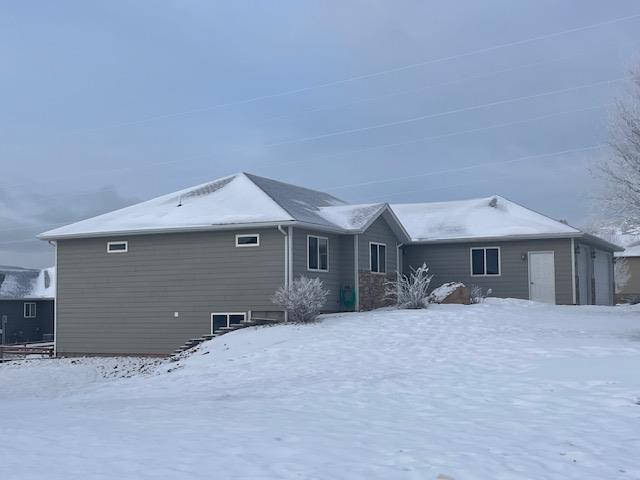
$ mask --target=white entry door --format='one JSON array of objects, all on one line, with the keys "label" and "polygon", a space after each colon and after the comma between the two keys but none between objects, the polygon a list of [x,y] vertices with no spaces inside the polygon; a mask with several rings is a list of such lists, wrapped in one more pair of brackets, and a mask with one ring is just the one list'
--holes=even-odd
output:
[{"label": "white entry door", "polygon": [[594,266],[595,288],[595,305],[611,305],[611,297],[610,299],[611,289],[610,266],[611,260],[609,255],[607,252],[596,250],[595,253]]},{"label": "white entry door", "polygon": [[530,300],[554,304],[556,303],[555,288],[555,277],[554,252],[528,252],[529,274],[529,292]]}]

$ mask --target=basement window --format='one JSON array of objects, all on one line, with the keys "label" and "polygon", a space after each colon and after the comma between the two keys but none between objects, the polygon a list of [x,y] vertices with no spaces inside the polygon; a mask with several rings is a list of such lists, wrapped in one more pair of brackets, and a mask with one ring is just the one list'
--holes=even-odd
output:
[{"label": "basement window", "polygon": [[307,244],[308,258],[307,267],[309,271],[328,271],[328,238],[308,235],[307,238]]},{"label": "basement window", "polygon": [[501,275],[501,253],[499,247],[488,247],[484,248],[471,248],[470,252],[471,276],[497,276]]},{"label": "basement window", "polygon": [[259,246],[260,242],[260,238],[259,234],[242,234],[240,235],[235,235],[236,247],[255,247]]},{"label": "basement window", "polygon": [[126,241],[116,241],[112,242],[107,242],[107,252],[110,253],[124,253],[128,252],[128,242]]},{"label": "basement window", "polygon": [[370,271],[374,273],[386,273],[386,244],[378,243],[374,242],[370,242]]},{"label": "basement window", "polygon": [[36,303],[29,302],[25,302],[24,305],[24,318],[36,318]]}]

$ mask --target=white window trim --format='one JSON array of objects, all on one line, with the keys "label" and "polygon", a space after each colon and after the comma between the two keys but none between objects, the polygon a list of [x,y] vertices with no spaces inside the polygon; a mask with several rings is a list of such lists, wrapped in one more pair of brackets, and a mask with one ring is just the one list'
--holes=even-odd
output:
[{"label": "white window trim", "polygon": [[[260,234],[236,234],[235,237],[235,246],[239,248],[255,247],[259,247],[260,245]],[[257,239],[257,243],[253,244],[238,244],[239,238],[243,237],[256,237]]]},{"label": "white window trim", "polygon": [[234,315],[244,316],[243,317],[243,321],[247,321],[247,313],[245,312],[212,312],[210,315],[210,325],[211,333],[212,335],[214,331],[213,326],[213,319],[214,315],[224,315],[227,317],[226,321],[226,325],[228,328],[229,324],[229,316]]},{"label": "white window trim", "polygon": [[[369,271],[374,274],[385,275],[387,274],[387,244],[378,242],[369,242]],[[374,272],[372,269],[371,246],[376,245],[377,247],[382,246],[386,247],[385,248],[385,270],[384,272],[376,271],[378,272]],[[378,249],[378,270],[380,265],[380,261],[379,248]]]},{"label": "white window trim", "polygon": [[[24,302],[23,309],[23,314],[24,318],[36,318],[37,316],[37,304],[34,302]],[[33,305],[33,311],[29,313],[34,313],[31,315],[27,315],[27,306],[29,305]]]},{"label": "white window trim", "polygon": [[[307,271],[316,272],[329,272],[329,262],[330,254],[329,243],[329,239],[330,238],[316,235],[307,235],[306,253],[307,261]],[[309,257],[309,248],[310,238],[324,239],[327,243],[327,268],[323,269],[317,268],[317,269],[310,268],[309,263],[310,258]],[[318,263],[318,267],[320,266],[320,245],[318,241],[317,253]]]},{"label": "white window trim", "polygon": [[[488,246],[486,247],[470,247],[469,251],[469,255],[470,277],[500,277],[502,272],[501,269],[501,247],[495,246]],[[497,249],[498,253],[498,274],[487,274],[486,272],[487,268],[486,249]],[[484,274],[473,274],[473,250],[484,250]]]},{"label": "white window trim", "polygon": [[[107,253],[127,253],[128,251],[128,241],[109,241],[111,242],[107,242]],[[124,244],[125,246],[124,250],[110,250],[110,247],[116,244]]]}]

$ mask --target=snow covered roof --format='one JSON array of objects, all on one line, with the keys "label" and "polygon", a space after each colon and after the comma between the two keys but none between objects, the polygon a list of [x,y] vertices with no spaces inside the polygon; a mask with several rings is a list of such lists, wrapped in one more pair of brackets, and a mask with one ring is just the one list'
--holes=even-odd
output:
[{"label": "snow covered roof", "polygon": [[562,222],[552,219],[499,196],[460,201],[406,204],[396,204],[391,207],[409,234],[412,240],[421,242],[506,237],[580,236],[583,232]]},{"label": "snow covered roof", "polygon": [[[51,239],[96,236],[130,233],[154,233],[170,231],[201,230],[243,225],[250,226],[295,223],[342,232],[356,231],[368,225],[388,208],[388,204],[351,205],[329,194],[245,173],[240,173],[173,193],[43,233],[39,237],[43,239]],[[403,231],[396,218],[396,227]]]},{"label": "snow covered roof", "polygon": [[624,251],[614,253],[615,257],[640,257],[640,240],[632,243],[625,247]]},{"label": "snow covered roof", "polygon": [[5,266],[0,266],[0,299],[51,299],[55,297],[55,286],[56,276],[54,267],[40,270]]}]

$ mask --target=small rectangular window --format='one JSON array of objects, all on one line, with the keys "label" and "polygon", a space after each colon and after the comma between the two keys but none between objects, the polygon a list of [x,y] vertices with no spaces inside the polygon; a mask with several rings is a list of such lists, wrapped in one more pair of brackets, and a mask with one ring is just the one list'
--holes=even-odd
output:
[{"label": "small rectangular window", "polygon": [[500,258],[500,247],[489,247],[485,248],[471,248],[471,276],[497,276],[501,275]]},{"label": "small rectangular window", "polygon": [[107,245],[107,252],[110,253],[126,253],[128,250],[128,242],[126,241],[115,241],[113,242],[108,242]]},{"label": "small rectangular window", "polygon": [[376,273],[386,273],[386,245],[380,243],[370,242],[370,268],[371,272]]},{"label": "small rectangular window", "polygon": [[236,235],[236,247],[255,247],[259,246],[260,242],[260,238],[259,234],[244,234],[240,235]]},{"label": "small rectangular window", "polygon": [[24,318],[35,318],[36,316],[36,303],[35,303],[28,302],[24,303]]},{"label": "small rectangular window", "polygon": [[308,270],[313,271],[328,271],[328,237],[307,236],[308,264]]}]

